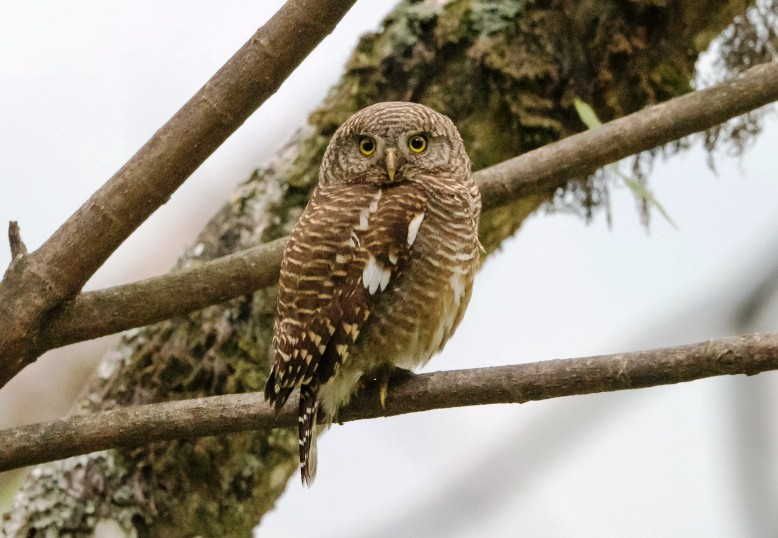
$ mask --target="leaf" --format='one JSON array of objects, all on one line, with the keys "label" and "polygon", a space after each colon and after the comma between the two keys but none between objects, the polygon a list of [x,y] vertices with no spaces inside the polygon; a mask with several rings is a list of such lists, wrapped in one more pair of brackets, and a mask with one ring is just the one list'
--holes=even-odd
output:
[{"label": "leaf", "polygon": [[[677,229],[678,227],[669,214],[661,204],[647,188],[640,182],[627,176],[620,171],[617,163],[607,166],[607,168],[621,178],[624,183],[633,193],[638,198],[646,202],[647,205],[652,206],[657,209],[660,213],[670,225]],[[602,126],[602,124],[593,108],[587,103],[575,96],[574,101],[574,106],[582,122],[590,129]]]},{"label": "leaf", "polygon": [[616,173],[620,176],[624,183],[633,193],[637,197],[647,202],[648,205],[656,208],[665,219],[673,228],[678,229],[678,227],[669,214],[661,204],[655,197],[652,192],[645,187],[642,183],[623,174],[616,169]]},{"label": "leaf", "polygon": [[574,106],[582,122],[590,129],[600,127],[602,123],[597,116],[593,108],[586,102],[576,97],[574,100]]}]

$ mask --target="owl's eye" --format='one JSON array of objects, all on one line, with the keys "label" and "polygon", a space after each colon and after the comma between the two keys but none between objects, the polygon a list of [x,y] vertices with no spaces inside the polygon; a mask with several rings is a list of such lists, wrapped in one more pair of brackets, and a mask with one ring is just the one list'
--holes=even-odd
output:
[{"label": "owl's eye", "polygon": [[360,153],[366,157],[370,156],[375,152],[376,148],[376,144],[375,140],[371,137],[367,136],[363,136],[359,141],[358,145]]},{"label": "owl's eye", "polygon": [[427,148],[427,139],[423,134],[418,134],[413,136],[408,139],[408,147],[411,152],[418,154],[423,153]]}]

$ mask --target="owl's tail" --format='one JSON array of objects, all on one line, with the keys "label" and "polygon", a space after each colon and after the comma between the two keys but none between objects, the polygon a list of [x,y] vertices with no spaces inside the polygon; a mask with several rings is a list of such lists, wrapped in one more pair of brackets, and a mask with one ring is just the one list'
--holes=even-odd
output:
[{"label": "owl's tail", "polygon": [[318,398],[318,387],[311,385],[302,385],[300,391],[298,422],[299,446],[299,457],[301,465],[301,478],[304,485],[309,487],[315,478],[317,459],[316,436],[316,428],[320,405]]},{"label": "owl's tail", "polygon": [[266,401],[272,404],[276,412],[279,412],[288,399],[295,386],[283,386],[279,383],[278,378],[276,364],[272,367],[265,385],[264,394]]}]

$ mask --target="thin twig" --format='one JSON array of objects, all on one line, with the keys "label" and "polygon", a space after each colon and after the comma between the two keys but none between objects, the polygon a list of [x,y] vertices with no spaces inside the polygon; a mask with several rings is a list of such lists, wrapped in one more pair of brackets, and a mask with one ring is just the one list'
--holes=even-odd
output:
[{"label": "thin twig", "polygon": [[[528,195],[551,192],[571,179],[583,177],[600,167],[633,154],[709,128],[738,115],[778,99],[778,63],[756,66],[734,80],[677,98],[632,114],[480,171],[476,175],[486,210]],[[258,247],[195,267],[185,272],[174,273],[124,286],[81,294],[51,314],[33,351],[34,355],[55,347],[151,323],[251,292],[275,282],[280,261],[281,242],[264,247]]]},{"label": "thin twig", "polygon": [[153,212],[168,200],[171,195],[196,168],[275,91],[292,71],[325,36],[329,33],[356,0],[288,0],[276,14],[246,42],[220,70],[111,178],[96,192],[36,251],[25,257],[26,263],[13,265],[0,285],[0,386],[34,358],[29,343],[38,336],[41,316],[64,300],[77,294],[83,285],[117,247]]},{"label": "thin twig", "polygon": [[12,261],[19,257],[27,254],[27,248],[21,237],[20,229],[17,221],[9,221],[8,234]]},{"label": "thin twig", "polygon": [[[339,420],[343,422],[454,407],[503,403],[521,403],[565,396],[632,389],[685,382],[715,376],[741,374],[751,375],[778,368],[778,334],[735,337],[670,348],[593,357],[553,360],[509,366],[440,372],[407,377],[393,381],[384,410],[379,404],[375,387],[368,388],[340,413]],[[277,417],[259,393],[217,396],[124,408],[87,415],[77,416],[0,431],[0,471],[110,448],[140,446],[150,442],[221,434],[255,429],[292,426],[296,420],[296,404],[290,401]]]}]

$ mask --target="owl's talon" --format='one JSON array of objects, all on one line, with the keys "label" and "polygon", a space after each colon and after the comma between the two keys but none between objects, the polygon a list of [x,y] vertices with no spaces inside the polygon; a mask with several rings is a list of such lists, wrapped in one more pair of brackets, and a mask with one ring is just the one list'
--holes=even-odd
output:
[{"label": "owl's talon", "polygon": [[392,376],[392,367],[382,367],[377,375],[379,402],[382,411],[386,409],[386,401],[388,394],[389,383]]}]

